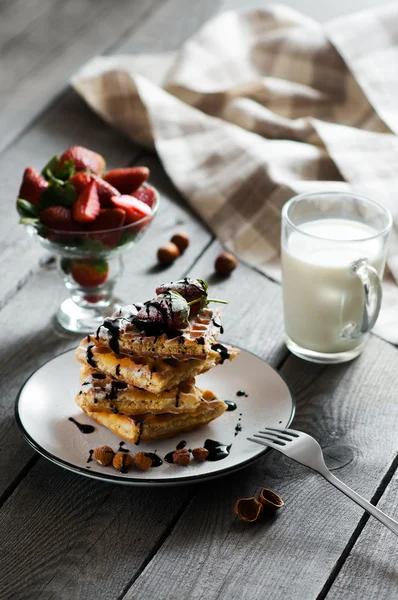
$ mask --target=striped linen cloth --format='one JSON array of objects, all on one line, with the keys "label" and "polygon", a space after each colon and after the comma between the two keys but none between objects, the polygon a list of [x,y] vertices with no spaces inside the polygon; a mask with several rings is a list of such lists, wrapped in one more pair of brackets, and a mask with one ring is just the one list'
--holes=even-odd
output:
[{"label": "striped linen cloth", "polygon": [[97,114],[137,143],[156,149],[165,169],[177,188],[223,243],[239,257],[276,280],[280,280],[280,245],[281,207],[296,193],[330,190],[353,191],[373,198],[384,204],[393,213],[394,223],[384,287],[384,302],[375,332],[389,341],[398,343],[398,239],[396,231],[398,216],[398,3],[336,19],[324,26],[284,5],[274,5],[267,9],[226,12],[211,20],[175,54],[99,57],[90,61],[73,78],[72,85]]}]

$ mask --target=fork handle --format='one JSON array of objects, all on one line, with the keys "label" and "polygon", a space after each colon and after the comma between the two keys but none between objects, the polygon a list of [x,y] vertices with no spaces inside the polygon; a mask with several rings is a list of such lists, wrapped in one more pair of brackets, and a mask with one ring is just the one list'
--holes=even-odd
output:
[{"label": "fork handle", "polygon": [[398,523],[375,506],[366,500],[356,492],[350,488],[340,480],[333,475],[329,470],[326,469],[319,472],[329,482],[373,516],[390,529],[394,533],[398,536]]}]

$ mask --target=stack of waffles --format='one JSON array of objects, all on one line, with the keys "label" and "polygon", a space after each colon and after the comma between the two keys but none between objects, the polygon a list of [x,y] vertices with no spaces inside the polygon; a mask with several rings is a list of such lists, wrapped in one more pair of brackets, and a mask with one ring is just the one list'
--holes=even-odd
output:
[{"label": "stack of waffles", "polygon": [[211,391],[198,388],[195,382],[196,376],[237,355],[237,349],[215,342],[221,328],[220,311],[206,306],[188,320],[187,326],[177,331],[149,335],[136,327],[135,316],[140,307],[132,305],[123,308],[100,326],[95,335],[89,335],[79,345],[76,352],[77,359],[82,363],[80,390],[76,398],[77,403],[86,414],[98,423],[108,428],[122,438],[134,443],[145,442],[160,438],[167,438],[210,422],[223,414],[227,408],[226,404]]}]

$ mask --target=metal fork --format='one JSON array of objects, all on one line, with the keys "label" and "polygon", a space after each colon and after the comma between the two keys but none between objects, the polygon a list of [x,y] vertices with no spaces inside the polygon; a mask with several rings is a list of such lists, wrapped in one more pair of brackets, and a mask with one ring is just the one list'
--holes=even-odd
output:
[{"label": "metal fork", "polygon": [[317,441],[306,433],[291,429],[265,428],[253,437],[247,439],[258,444],[275,449],[285,455],[299,463],[310,468],[319,473],[329,482],[386,526],[398,536],[398,523],[362,497],[333,475],[328,469],[324,461],[322,450]]}]

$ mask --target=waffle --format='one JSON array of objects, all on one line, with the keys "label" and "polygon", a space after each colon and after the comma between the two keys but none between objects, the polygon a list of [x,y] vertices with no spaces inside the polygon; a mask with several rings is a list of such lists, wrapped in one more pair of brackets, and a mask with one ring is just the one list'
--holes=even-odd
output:
[{"label": "waffle", "polygon": [[138,415],[146,413],[156,414],[169,412],[177,414],[183,412],[194,410],[200,403],[202,399],[201,391],[194,384],[194,379],[187,380],[172,388],[157,395],[130,385],[97,372],[89,367],[82,367],[81,378],[81,388],[76,399],[79,406],[91,412],[114,413],[123,413],[127,415]]},{"label": "waffle", "polygon": [[[222,359],[220,353],[212,350],[204,360],[190,359],[179,361],[174,358],[165,358],[139,357],[123,354],[116,355],[110,348],[105,346],[93,347],[94,338],[87,336],[80,344],[76,351],[76,357],[82,363],[87,365],[89,359],[91,365],[95,364],[97,369],[103,373],[132,385],[156,394],[168,390],[186,380],[205,372],[219,364]],[[231,347],[227,347],[230,361],[237,356],[239,350]],[[90,347],[89,355],[86,351]]]},{"label": "waffle", "polygon": [[197,315],[190,318],[188,327],[175,332],[170,337],[165,333],[154,336],[146,335],[139,331],[132,322],[131,318],[138,311],[132,306],[129,319],[129,307],[125,307],[120,316],[105,320],[103,325],[98,328],[95,339],[95,345],[110,347],[116,354],[123,353],[140,356],[183,359],[196,358],[206,359],[212,348],[221,329],[220,318],[221,313],[219,309],[214,310],[208,307],[203,308]]},{"label": "waffle", "polygon": [[147,414],[137,416],[133,418],[123,414],[116,414],[101,412],[92,412],[83,406],[80,406],[86,414],[98,423],[106,427],[120,437],[137,445],[140,441],[147,442],[162,438],[168,438],[183,432],[189,431],[197,427],[208,423],[223,414],[228,406],[221,400],[215,399],[210,401],[205,400],[193,411],[177,414],[163,414],[159,415]]}]

